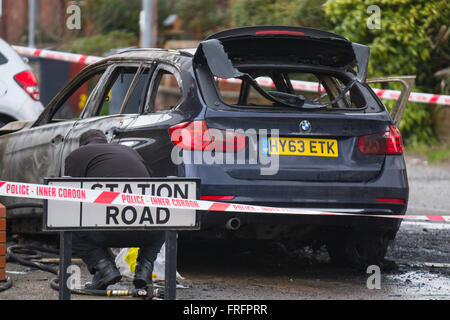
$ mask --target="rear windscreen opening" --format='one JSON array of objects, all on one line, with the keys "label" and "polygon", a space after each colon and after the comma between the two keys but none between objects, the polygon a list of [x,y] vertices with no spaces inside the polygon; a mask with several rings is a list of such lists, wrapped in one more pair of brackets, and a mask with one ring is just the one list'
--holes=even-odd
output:
[{"label": "rear windscreen opening", "polygon": [[[364,109],[367,105],[361,90],[364,90],[359,83],[352,83],[348,80],[341,79],[333,75],[291,70],[287,71],[283,70],[266,69],[256,70],[240,70],[249,74],[258,84],[264,91],[284,101],[288,99],[299,97],[301,101],[304,100],[304,106],[327,105],[320,109],[331,110],[344,110],[355,111]],[[230,106],[239,107],[263,107],[284,109],[286,105],[279,103],[270,100],[255,89],[247,79],[230,78],[225,79],[214,77],[217,90],[223,102]],[[298,109],[303,109],[300,105]]]}]

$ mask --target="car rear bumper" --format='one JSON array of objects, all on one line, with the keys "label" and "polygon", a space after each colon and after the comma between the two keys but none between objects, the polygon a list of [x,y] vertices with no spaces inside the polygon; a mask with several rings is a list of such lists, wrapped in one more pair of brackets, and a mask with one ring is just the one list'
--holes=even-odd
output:
[{"label": "car rear bumper", "polygon": [[312,215],[239,213],[209,212],[202,213],[202,229],[224,226],[231,217],[238,217],[243,225],[248,224],[326,225],[331,226],[362,225],[397,230],[402,219],[390,218],[366,217],[367,215],[374,214],[404,215],[406,211],[409,191],[406,168],[403,156],[387,156],[383,169],[377,178],[368,182],[313,182],[291,181],[261,180],[241,180],[232,178],[223,170],[206,165],[186,166],[186,174],[191,177],[201,177],[201,196],[235,196],[232,200],[226,201],[233,203],[261,205],[275,207],[303,208],[341,212],[350,212],[356,214],[355,216]]}]

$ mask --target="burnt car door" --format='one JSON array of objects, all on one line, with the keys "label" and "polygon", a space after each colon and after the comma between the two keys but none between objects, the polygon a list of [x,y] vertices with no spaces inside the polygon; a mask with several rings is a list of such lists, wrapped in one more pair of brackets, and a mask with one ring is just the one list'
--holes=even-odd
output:
[{"label": "burnt car door", "polygon": [[133,62],[114,63],[107,71],[102,88],[99,88],[96,102],[91,105],[89,109],[84,112],[80,120],[75,123],[65,140],[63,149],[61,153],[61,160],[62,164],[61,173],[64,173],[64,160],[68,154],[79,146],[79,136],[84,132],[90,129],[98,129],[104,132],[109,142],[118,143],[121,139],[122,133],[133,120],[137,118],[144,108],[144,104],[153,69],[153,63]]},{"label": "burnt car door", "polygon": [[[0,143],[2,151],[0,176],[2,180],[32,183],[43,183],[43,178],[59,176],[61,165],[61,152],[66,138],[73,126],[93,102],[104,76],[107,66],[102,63],[82,71],[64,88],[53,99],[35,122],[16,131],[0,136]],[[1,200],[6,204],[20,202],[37,202],[35,200],[16,198],[6,198]],[[16,210],[13,214],[20,214],[20,210]]]},{"label": "burnt car door", "polygon": [[145,104],[144,113],[133,121],[123,132],[120,143],[129,145],[141,154],[145,160],[151,172],[152,176],[163,176],[178,175],[177,168],[171,160],[171,153],[173,146],[168,132],[170,127],[185,120],[188,115],[180,107],[186,99],[186,93],[182,86],[180,69],[174,65],[163,62],[159,62],[152,76],[148,93],[148,98]]},{"label": "burnt car door", "polygon": [[404,112],[411,92],[414,85],[416,76],[410,75],[406,76],[389,76],[373,78],[366,79],[366,83],[370,84],[377,83],[388,83],[392,82],[396,83],[397,82],[402,85],[402,89],[399,96],[391,97],[397,99],[396,103],[391,113],[391,116],[393,120],[395,125],[398,127],[401,120]]}]

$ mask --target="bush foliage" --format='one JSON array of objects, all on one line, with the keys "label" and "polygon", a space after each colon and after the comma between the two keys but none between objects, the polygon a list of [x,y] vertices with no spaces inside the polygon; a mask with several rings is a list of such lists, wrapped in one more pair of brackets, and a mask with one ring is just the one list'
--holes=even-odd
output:
[{"label": "bush foliage", "polygon": [[[324,7],[326,19],[332,24],[332,31],[347,37],[349,40],[371,46],[371,55],[368,72],[368,77],[394,75],[417,75],[415,91],[440,92],[439,81],[434,77],[434,73],[448,66],[449,56],[448,38],[443,35],[450,20],[448,0],[372,0],[368,1],[354,0],[333,0],[326,3]],[[432,117],[433,107],[430,105],[414,103],[408,103],[400,128],[407,141],[411,143],[426,143],[434,140]],[[366,9],[371,5],[377,5],[380,10],[380,28],[367,28],[367,20],[373,14]],[[388,107],[392,109],[393,103],[387,102]]]}]

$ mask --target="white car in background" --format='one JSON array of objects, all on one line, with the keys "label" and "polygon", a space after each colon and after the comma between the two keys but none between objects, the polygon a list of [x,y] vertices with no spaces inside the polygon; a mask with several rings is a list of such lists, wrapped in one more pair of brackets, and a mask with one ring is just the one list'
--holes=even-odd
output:
[{"label": "white car in background", "polygon": [[33,73],[30,66],[20,57],[8,43],[0,38],[0,128],[10,121],[32,120],[37,118],[44,108],[40,100],[40,94],[38,82],[36,77]]}]

